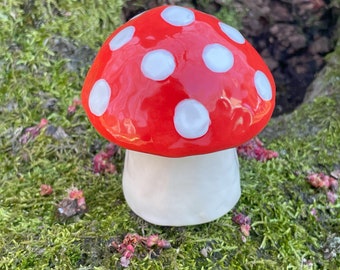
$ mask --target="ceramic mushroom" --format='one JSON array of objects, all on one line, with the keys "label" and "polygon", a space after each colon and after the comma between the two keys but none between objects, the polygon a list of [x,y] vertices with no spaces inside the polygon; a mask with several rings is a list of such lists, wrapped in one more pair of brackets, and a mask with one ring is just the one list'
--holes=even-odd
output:
[{"label": "ceramic mushroom", "polygon": [[104,43],[87,75],[82,92],[82,102],[90,121],[103,137],[127,149],[123,177],[123,190],[127,203],[136,214],[149,222],[160,225],[177,226],[200,224],[217,219],[232,209],[239,199],[241,193],[238,158],[235,147],[249,140],[260,132],[268,122],[273,112],[275,100],[275,84],[269,69],[256,51],[237,30],[214,17],[196,10],[177,6],[160,6],[135,17],[117,29]]}]

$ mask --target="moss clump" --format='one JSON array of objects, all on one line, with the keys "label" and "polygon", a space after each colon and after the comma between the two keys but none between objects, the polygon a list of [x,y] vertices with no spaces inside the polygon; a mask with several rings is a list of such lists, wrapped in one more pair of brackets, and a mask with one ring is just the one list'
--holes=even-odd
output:
[{"label": "moss clump", "polygon": [[[321,171],[328,173],[339,166],[340,157],[339,96],[339,91],[330,97],[321,97],[311,104],[303,106],[290,116],[271,122],[264,139],[270,148],[279,152],[281,157],[264,163],[241,159],[243,196],[235,209],[251,216],[252,228],[246,242],[242,241],[242,236],[237,225],[232,222],[232,213],[208,224],[182,228],[172,228],[150,225],[134,215],[125,204],[121,188],[121,174],[122,156],[117,156],[118,174],[96,175],[92,173],[92,157],[107,143],[91,127],[81,108],[72,115],[67,115],[67,109],[74,97],[79,95],[82,83],[89,63],[84,66],[69,67],[75,52],[86,45],[96,51],[107,35],[119,24],[121,1],[111,1],[109,6],[103,1],[26,1],[20,4],[13,0],[0,5],[0,19],[2,27],[0,34],[0,48],[4,55],[0,60],[0,165],[0,269],[119,269],[119,255],[110,252],[107,246],[111,238],[123,238],[128,232],[143,235],[157,234],[171,242],[172,248],[152,255],[142,250],[131,262],[130,269],[335,269],[340,263],[340,255],[330,256],[329,249],[336,245],[339,235],[339,202],[333,205],[328,202],[325,193],[311,188],[305,180],[306,173],[310,171]],[[55,213],[55,206],[66,194],[65,190],[73,186],[83,189],[89,210],[83,217],[67,222],[60,222]],[[25,144],[18,142],[24,128],[38,123],[42,117],[48,118],[50,125],[62,128],[67,135],[61,138],[48,135],[44,130],[34,139]],[[43,198],[39,193],[40,184],[50,184],[54,190],[52,195]],[[316,211],[318,218],[311,214],[312,209]],[[205,257],[201,253],[202,249],[206,250]]]}]

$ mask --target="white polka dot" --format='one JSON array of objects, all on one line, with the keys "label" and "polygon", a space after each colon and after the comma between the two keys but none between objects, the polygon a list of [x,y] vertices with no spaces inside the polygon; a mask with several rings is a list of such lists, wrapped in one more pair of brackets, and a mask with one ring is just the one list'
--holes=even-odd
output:
[{"label": "white polka dot", "polygon": [[115,35],[109,43],[110,48],[112,51],[116,50],[120,48],[126,44],[131,40],[133,36],[135,31],[135,27],[131,26],[128,26]]},{"label": "white polka dot", "polygon": [[224,23],[220,22],[219,21],[219,25],[222,31],[231,39],[237,43],[242,44],[246,43],[245,42],[245,39],[241,33],[236,29],[235,28],[228,25]]},{"label": "white polka dot", "polygon": [[202,54],[203,60],[208,69],[209,69],[214,72],[219,72],[219,73],[228,71],[233,65],[234,61],[234,59],[233,55],[230,51],[230,50],[223,46],[219,44],[215,43],[216,44],[211,44],[206,46],[204,49]]},{"label": "white polka dot", "polygon": [[190,24],[195,20],[195,16],[193,12],[189,9],[183,7],[175,6],[170,6],[163,10],[161,14],[161,17],[168,23],[175,26],[185,26]]},{"label": "white polka dot", "polygon": [[255,87],[259,95],[263,100],[268,101],[272,99],[272,90],[271,85],[266,75],[261,71],[257,71],[255,72],[254,81]]},{"label": "white polka dot", "polygon": [[111,92],[110,86],[108,84],[104,79],[101,79],[97,81],[96,82],[93,86],[90,93],[88,102],[90,111],[95,115],[97,116],[101,116],[106,110],[108,106],[110,100]]},{"label": "white polka dot", "polygon": [[193,139],[201,137],[207,133],[210,123],[210,119],[209,114],[206,108],[199,102],[193,99],[186,99],[178,103],[175,109],[174,122],[175,128],[178,133],[183,137],[187,139]]},{"label": "white polka dot", "polygon": [[154,50],[147,53],[143,58],[141,65],[141,70],[145,77],[156,81],[160,81],[165,79],[171,75],[174,71],[176,66],[175,61],[173,56],[169,51],[162,49],[157,49],[159,50]]}]

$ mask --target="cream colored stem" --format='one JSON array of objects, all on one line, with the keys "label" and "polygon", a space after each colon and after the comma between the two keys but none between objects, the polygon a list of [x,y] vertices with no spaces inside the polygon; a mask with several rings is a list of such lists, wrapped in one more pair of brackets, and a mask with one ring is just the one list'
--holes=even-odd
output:
[{"label": "cream colored stem", "polygon": [[239,199],[241,193],[240,186],[239,167],[236,149],[234,148],[209,154],[192,156],[180,158],[172,158],[162,157],[128,150],[126,151],[125,166],[123,176],[123,189],[126,200],[128,204],[135,213],[147,221],[154,224],[168,226],[179,226],[192,225],[204,223],[217,219],[233,208]]}]

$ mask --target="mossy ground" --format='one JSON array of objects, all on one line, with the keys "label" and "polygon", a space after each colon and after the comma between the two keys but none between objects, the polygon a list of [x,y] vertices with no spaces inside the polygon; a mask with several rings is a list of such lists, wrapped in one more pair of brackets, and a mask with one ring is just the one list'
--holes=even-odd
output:
[{"label": "mossy ground", "polygon": [[[121,188],[121,175],[94,175],[91,169],[93,155],[107,143],[91,127],[83,111],[79,108],[73,116],[67,115],[67,109],[74,97],[79,96],[82,83],[90,62],[74,63],[72,56],[54,49],[57,40],[65,40],[77,53],[77,48],[86,48],[82,52],[96,51],[107,36],[120,22],[120,9],[123,3],[119,0],[113,1],[107,7],[107,1],[24,1],[8,1],[0,4],[0,47],[2,55],[0,59],[0,233],[0,269],[119,269],[119,254],[109,252],[107,245],[111,238],[121,238],[127,233],[137,233],[141,235],[157,234],[171,242],[172,247],[151,258],[145,250],[140,250],[138,255],[132,259],[129,269],[337,269],[340,264],[340,247],[335,245],[340,236],[340,207],[339,200],[334,204],[329,203],[323,190],[312,189],[306,181],[306,174],[311,171],[328,173],[339,168],[340,160],[340,92],[338,88],[331,97],[322,97],[309,104],[304,105],[289,117],[271,121],[266,137],[260,137],[266,142],[268,147],[279,152],[279,158],[263,163],[252,160],[240,159],[243,194],[235,210],[249,215],[252,220],[252,229],[246,242],[242,242],[242,235],[237,225],[232,222],[232,213],[208,224],[179,228],[160,227],[148,224],[133,214],[125,203]],[[83,217],[65,222],[58,221],[55,205],[66,195],[65,190],[74,185],[84,191],[89,210]],[[50,125],[62,127],[68,135],[67,139],[56,139],[42,132],[36,139],[22,145],[18,140],[23,128],[38,124],[42,117],[48,118]],[[43,197],[39,194],[39,188],[42,183],[53,185],[54,192],[51,196]],[[332,245],[336,255],[330,258],[324,255]],[[212,247],[205,258],[200,251],[206,247]],[[122,167],[122,157],[116,160],[119,173]],[[335,71],[330,75],[334,80],[340,76]],[[310,213],[314,208],[319,218]],[[338,83],[329,87],[339,87]]]}]

